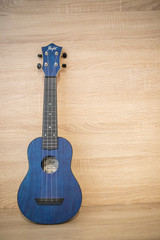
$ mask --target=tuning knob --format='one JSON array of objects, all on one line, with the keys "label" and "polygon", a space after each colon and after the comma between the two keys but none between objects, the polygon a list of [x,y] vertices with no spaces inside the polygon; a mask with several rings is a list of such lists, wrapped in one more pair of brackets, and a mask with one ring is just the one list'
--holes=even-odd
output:
[{"label": "tuning knob", "polygon": [[42,58],[42,54],[40,54],[36,55],[40,58]]},{"label": "tuning knob", "polygon": [[66,64],[62,64],[62,68],[66,68],[68,66]]},{"label": "tuning knob", "polygon": [[63,58],[67,58],[67,53],[63,53],[62,56]]},{"label": "tuning knob", "polygon": [[39,68],[40,70],[42,66],[39,62],[37,65],[38,70]]}]

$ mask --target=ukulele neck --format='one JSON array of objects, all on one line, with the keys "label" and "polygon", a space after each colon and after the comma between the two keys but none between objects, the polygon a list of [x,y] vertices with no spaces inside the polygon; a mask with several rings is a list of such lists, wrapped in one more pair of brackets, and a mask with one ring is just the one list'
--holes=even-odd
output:
[{"label": "ukulele neck", "polygon": [[48,150],[57,149],[57,136],[58,132],[57,127],[57,78],[55,77],[45,77],[44,80],[44,92],[43,111],[43,117],[42,136],[42,148]]}]

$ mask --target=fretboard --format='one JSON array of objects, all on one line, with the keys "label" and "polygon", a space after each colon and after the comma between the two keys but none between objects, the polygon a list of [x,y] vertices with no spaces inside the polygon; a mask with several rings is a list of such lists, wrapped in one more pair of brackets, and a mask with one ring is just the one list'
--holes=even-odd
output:
[{"label": "fretboard", "polygon": [[44,80],[44,93],[43,112],[43,118],[42,137],[42,148],[48,150],[56,149],[57,147],[57,81],[56,77],[45,77]]}]

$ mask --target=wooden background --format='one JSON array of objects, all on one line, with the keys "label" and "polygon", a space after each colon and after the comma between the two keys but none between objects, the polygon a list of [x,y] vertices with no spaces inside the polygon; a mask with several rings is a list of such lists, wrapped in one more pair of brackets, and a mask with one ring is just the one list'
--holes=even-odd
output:
[{"label": "wooden background", "polygon": [[[67,69],[61,71],[58,81],[58,113],[59,135],[68,139],[72,144],[74,152],[72,164],[72,169],[81,186],[83,194],[83,206],[78,218],[67,226],[82,227],[78,221],[84,221],[83,214],[87,218],[90,211],[94,216],[101,212],[96,219],[100,219],[99,227],[103,218],[110,223],[107,217],[109,212],[109,219],[114,222],[112,218],[111,209],[104,211],[108,205],[115,205],[115,210],[118,216],[119,212],[128,209],[128,218],[133,218],[133,223],[139,224],[136,219],[141,219],[141,223],[148,220],[151,228],[146,225],[140,228],[142,232],[138,235],[134,234],[135,229],[127,229],[126,225],[119,227],[119,235],[112,236],[117,233],[113,230],[111,235],[107,235],[111,229],[105,228],[101,234],[98,228],[91,238],[87,231],[94,232],[95,226],[89,224],[84,235],[79,236],[73,233],[73,239],[100,239],[106,239],[106,235],[111,239],[160,239],[160,233],[158,226],[160,215],[156,215],[160,200],[160,44],[160,0],[78,0],[53,0],[40,1],[18,0],[0,0],[0,76],[1,80],[0,109],[0,147],[1,151],[0,166],[0,203],[1,214],[6,220],[1,230],[2,239],[8,239],[16,233],[15,228],[6,235],[8,216],[10,216],[10,224],[18,218],[18,224],[29,225],[19,213],[16,200],[17,192],[19,185],[27,171],[28,163],[26,152],[30,141],[41,135],[43,91],[43,71],[36,68],[37,63],[42,61],[37,58],[37,54],[41,52],[41,47],[53,42],[58,45],[64,47],[64,51],[68,53],[68,58],[62,62],[67,64]],[[71,239],[70,231],[65,233],[62,226],[60,239]],[[148,209],[149,213],[142,214],[143,218],[138,216],[140,209]],[[19,239],[27,239],[29,235],[19,234]],[[120,235],[124,233],[123,227],[128,234],[126,238]],[[122,204],[127,204],[125,208],[116,208]],[[130,207],[139,204],[135,211]],[[92,221],[90,214],[88,221]],[[36,239],[42,239],[40,235]]]}]

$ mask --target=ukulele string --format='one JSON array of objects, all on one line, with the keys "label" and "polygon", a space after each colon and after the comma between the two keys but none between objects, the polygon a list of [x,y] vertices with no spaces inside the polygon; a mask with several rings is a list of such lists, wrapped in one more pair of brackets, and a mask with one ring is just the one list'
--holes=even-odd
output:
[{"label": "ukulele string", "polygon": [[41,151],[41,162],[43,161],[43,164],[40,166],[42,167],[41,172],[40,179],[41,177],[41,187],[40,185],[41,191],[41,195],[40,197],[42,202],[43,194],[43,189],[44,179],[43,181],[45,166],[45,161],[44,161],[42,160],[46,157],[44,156],[45,154],[44,155],[43,143],[45,146],[45,138],[46,134],[45,125],[45,105],[46,99],[45,101],[46,85],[46,80],[44,76],[44,80],[43,84],[44,88],[43,92],[44,90],[43,95],[43,112],[42,127],[42,136]]},{"label": "ukulele string", "polygon": [[41,156],[41,161],[43,161],[42,168],[41,171],[42,169],[41,174],[41,200],[42,202],[42,198],[43,188],[42,190],[43,184],[43,173],[44,169],[45,165],[44,167],[45,162],[43,160],[44,158],[43,154],[44,152],[43,148],[43,144],[45,140],[43,139],[45,136],[44,123],[45,109],[45,76],[44,78],[44,91],[43,95],[44,93],[43,98],[43,118],[42,122],[43,120],[42,125],[42,141]]},{"label": "ukulele string", "polygon": [[[53,127],[52,121],[53,121],[52,117],[53,111],[53,105],[54,107],[53,102],[53,93],[52,95],[53,90],[52,87],[54,83],[53,82],[53,78],[51,81],[51,94],[50,92],[51,96],[51,130],[52,128],[51,133],[51,149],[52,147],[52,141],[53,135],[53,131],[52,127]],[[53,174],[51,171],[51,200],[52,198],[52,174]],[[52,160],[51,163],[52,165]],[[53,153],[53,150],[52,151]]]},{"label": "ukulele string", "polygon": [[[53,114],[55,111],[55,98],[54,100],[55,94],[55,86],[54,77],[53,80],[53,90],[54,88],[53,93],[53,99],[52,97],[53,103],[53,109],[52,107],[53,110]],[[53,129],[52,135],[53,141],[53,147],[55,143],[54,136],[55,131],[53,127]],[[52,177],[51,179],[51,197],[52,195]],[[55,114],[54,114],[52,119],[53,123],[53,125],[54,127],[54,118]],[[53,152],[54,154],[54,149]]]},{"label": "ukulele string", "polygon": [[[57,140],[57,76],[55,79],[55,116],[54,114],[55,118],[54,116],[55,120],[55,139]],[[57,171],[55,173],[56,175],[56,179],[55,177],[56,181],[56,200],[57,198]],[[57,143],[54,145],[58,146],[58,144],[56,140],[55,142]]]},{"label": "ukulele string", "polygon": [[[52,127],[51,134],[51,142],[52,154],[51,154],[52,156],[53,157],[54,152],[54,136],[53,138],[54,132],[54,126],[53,122],[54,118],[53,120],[54,105],[54,89],[53,91],[54,87],[54,78],[52,78],[51,83],[51,107],[52,105],[51,110],[51,129]],[[52,163],[53,165],[54,163],[55,162],[51,161],[51,166],[52,165],[51,167],[52,167],[51,170],[51,179],[50,177],[51,181],[51,185],[50,183],[51,187],[51,199],[52,197],[52,176],[54,172],[53,170],[54,166],[54,165],[53,166]],[[52,160],[54,159],[52,158]]]},{"label": "ukulele string", "polygon": [[[42,148],[43,144],[43,124],[44,114],[44,110],[43,108],[42,119],[42,136],[41,149],[41,167],[44,166],[42,164],[43,156],[43,152]],[[40,180],[40,199],[42,199],[42,170],[41,168]],[[43,98],[43,102],[44,103],[44,100]],[[44,96],[42,97],[44,98]],[[45,105],[43,104],[43,106]]]},{"label": "ukulele string", "polygon": [[[56,127],[54,126],[56,126],[55,122],[56,110],[56,100],[55,102],[56,96],[56,85],[55,78],[53,78],[53,90],[54,88],[53,93],[53,109],[52,107],[53,111],[53,115],[54,114],[52,118],[54,128],[53,129],[52,135],[53,141],[53,145],[55,149],[55,137],[56,129],[55,131]],[[54,148],[53,153],[55,156],[55,151],[56,151]],[[54,173],[56,172],[52,173],[52,175],[55,174],[57,173]],[[51,177],[51,184],[52,182],[52,176]],[[51,195],[52,193],[52,188],[51,189]],[[54,155],[53,157],[55,157]],[[52,187],[52,183],[51,186]],[[54,166],[55,168],[55,165]]]},{"label": "ukulele string", "polygon": [[[47,104],[46,108],[47,122],[46,126],[47,124],[47,142],[46,144],[47,148],[47,152],[46,150],[47,154],[47,156],[48,158],[49,153],[49,78],[47,78],[47,86],[46,93],[47,95],[46,99],[47,97],[46,106]],[[47,168],[47,162],[48,164],[47,159],[48,159],[47,157],[46,159],[46,163],[45,167],[46,173],[45,171],[46,179],[46,200],[47,198],[47,184],[48,176],[46,166]],[[47,68],[47,72],[48,72],[47,76],[49,76],[49,68]],[[48,56],[47,54],[47,60],[49,66],[48,58]]]}]

